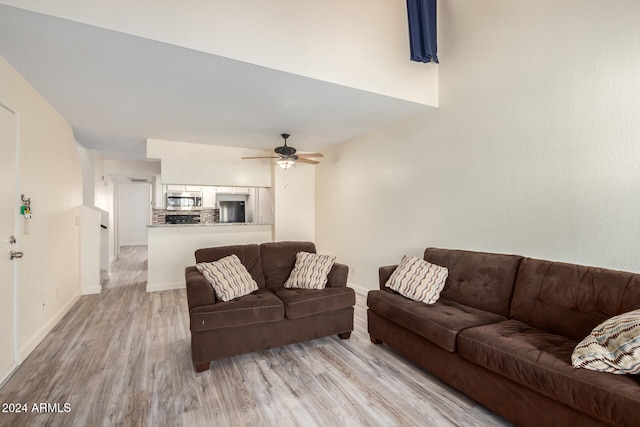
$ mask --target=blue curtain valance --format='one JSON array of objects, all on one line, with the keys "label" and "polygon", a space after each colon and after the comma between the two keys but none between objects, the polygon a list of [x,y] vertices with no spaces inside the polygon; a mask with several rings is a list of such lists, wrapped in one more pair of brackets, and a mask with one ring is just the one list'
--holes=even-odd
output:
[{"label": "blue curtain valance", "polygon": [[436,0],[407,0],[408,21],[410,44],[410,52],[412,61],[428,63],[431,62],[438,63],[437,50],[436,2]]}]

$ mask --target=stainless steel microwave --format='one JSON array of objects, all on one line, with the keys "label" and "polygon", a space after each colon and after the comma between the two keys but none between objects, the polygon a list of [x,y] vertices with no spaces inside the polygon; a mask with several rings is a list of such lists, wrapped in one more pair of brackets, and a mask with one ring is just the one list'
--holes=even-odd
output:
[{"label": "stainless steel microwave", "polygon": [[166,210],[202,210],[202,192],[166,192]]}]

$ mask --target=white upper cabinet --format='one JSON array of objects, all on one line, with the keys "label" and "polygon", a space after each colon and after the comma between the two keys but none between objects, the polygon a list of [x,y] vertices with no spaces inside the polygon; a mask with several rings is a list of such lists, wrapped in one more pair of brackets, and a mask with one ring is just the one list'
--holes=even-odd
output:
[{"label": "white upper cabinet", "polygon": [[230,187],[226,186],[228,187],[214,187],[216,188],[216,192],[220,194],[249,194],[250,192],[250,188],[248,187]]},{"label": "white upper cabinet", "polygon": [[216,202],[216,189],[217,187],[208,186],[204,186],[202,187],[203,195],[203,208],[215,208]]},{"label": "white upper cabinet", "polygon": [[181,191],[186,192],[199,191],[203,191],[203,187],[202,186],[182,185],[178,185],[170,184],[166,186],[166,190],[169,191]]}]

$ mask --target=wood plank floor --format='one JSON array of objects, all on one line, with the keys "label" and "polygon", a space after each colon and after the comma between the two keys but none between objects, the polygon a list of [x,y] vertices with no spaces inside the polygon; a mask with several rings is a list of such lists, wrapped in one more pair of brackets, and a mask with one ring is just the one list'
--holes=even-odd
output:
[{"label": "wood plank floor", "polygon": [[[370,344],[367,332],[365,298],[358,295],[355,318],[355,329],[348,341],[332,337],[214,362],[209,371],[196,375],[190,360],[189,328],[185,290],[146,293],[146,247],[122,248],[122,258],[114,263],[111,280],[107,282],[101,294],[82,297],[0,390],[0,404],[28,404],[28,413],[0,413],[1,426],[356,426],[507,426],[507,422],[439,381],[387,347]],[[50,404],[41,412],[33,411],[33,404]]]}]

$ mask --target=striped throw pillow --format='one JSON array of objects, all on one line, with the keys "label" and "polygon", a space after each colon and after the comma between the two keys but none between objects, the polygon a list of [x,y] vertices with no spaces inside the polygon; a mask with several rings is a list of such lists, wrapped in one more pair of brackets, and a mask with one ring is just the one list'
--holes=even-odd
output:
[{"label": "striped throw pillow", "polygon": [[236,255],[234,254],[213,262],[199,263],[195,266],[211,284],[218,299],[225,302],[251,293],[258,290],[258,285]]},{"label": "striped throw pillow", "polygon": [[448,269],[415,257],[410,257],[405,255],[400,264],[391,275],[386,284],[386,286],[394,290],[404,296],[411,299],[429,304],[435,303],[439,298],[448,276]]},{"label": "striped throw pillow", "polygon": [[576,346],[571,356],[572,364],[575,368],[581,368],[618,374],[640,374],[640,309],[632,311],[610,318],[593,329],[591,333]]},{"label": "striped throw pillow", "polygon": [[324,289],[327,283],[327,277],[335,261],[335,256],[327,255],[323,255],[305,252],[298,252],[296,255],[296,260],[294,268],[284,285],[285,288],[322,289]]}]

